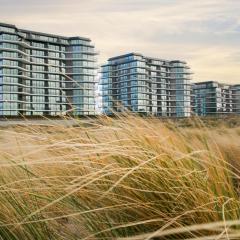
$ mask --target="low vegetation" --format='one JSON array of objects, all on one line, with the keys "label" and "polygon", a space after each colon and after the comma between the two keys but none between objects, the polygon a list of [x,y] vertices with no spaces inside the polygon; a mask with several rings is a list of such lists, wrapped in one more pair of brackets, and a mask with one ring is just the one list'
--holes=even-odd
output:
[{"label": "low vegetation", "polygon": [[230,125],[225,120],[219,121],[194,119],[169,122],[156,119],[147,119],[131,116],[120,116],[114,119],[102,117],[93,121],[77,120],[73,126],[50,124],[46,126],[36,125],[16,126],[1,128],[0,135],[0,240],[46,239],[114,239],[129,240],[160,239],[240,239],[240,128],[237,116]]}]

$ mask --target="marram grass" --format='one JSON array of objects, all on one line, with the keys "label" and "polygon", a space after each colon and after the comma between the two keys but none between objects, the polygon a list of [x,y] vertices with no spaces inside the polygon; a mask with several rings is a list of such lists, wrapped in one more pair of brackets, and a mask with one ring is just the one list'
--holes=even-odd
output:
[{"label": "marram grass", "polygon": [[240,239],[240,206],[239,191],[240,127],[228,128],[223,126],[211,129],[197,119],[192,128],[178,128],[176,123],[162,122],[157,119],[146,119],[130,115],[120,116],[114,119],[103,117],[85,122],[76,120],[75,126],[54,125],[49,122],[49,126],[31,125],[4,128],[0,129],[0,239],[7,240],[42,239],[119,239],[124,240],[167,239]]}]

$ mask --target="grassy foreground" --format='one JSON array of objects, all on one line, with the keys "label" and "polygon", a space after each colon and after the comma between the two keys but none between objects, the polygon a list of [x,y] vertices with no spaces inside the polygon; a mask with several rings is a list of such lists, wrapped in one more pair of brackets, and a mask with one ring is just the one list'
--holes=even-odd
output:
[{"label": "grassy foreground", "polygon": [[123,116],[116,119],[100,118],[90,124],[79,121],[72,127],[60,125],[38,126],[24,126],[4,128],[0,129],[0,240],[67,239],[114,239],[129,240],[158,239],[240,239],[240,127],[236,125],[231,128],[223,125],[213,128],[208,128],[199,120],[195,120],[194,127],[177,127],[176,123],[165,122],[155,119],[147,119],[131,116]]}]

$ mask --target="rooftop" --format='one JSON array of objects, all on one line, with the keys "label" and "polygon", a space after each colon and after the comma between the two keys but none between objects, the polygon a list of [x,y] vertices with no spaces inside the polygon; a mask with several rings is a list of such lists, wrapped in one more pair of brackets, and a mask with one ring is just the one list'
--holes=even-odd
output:
[{"label": "rooftop", "polygon": [[67,40],[76,39],[78,39],[90,41],[92,40],[89,38],[77,36],[71,37],[67,37],[65,36],[52,34],[40,32],[29,30],[17,28],[16,26],[11,24],[3,23],[0,22],[0,26],[12,28],[14,28],[18,31],[20,32],[27,33],[35,34],[43,36],[52,37],[61,38]]},{"label": "rooftop", "polygon": [[129,53],[125,54],[110,58],[107,60],[110,61],[115,60],[123,58],[130,56],[139,56],[147,59],[159,61],[162,61],[170,63],[175,62],[180,62],[186,64],[186,62],[185,61],[177,60],[168,60],[159,58],[151,57],[146,56],[140,53],[132,52],[133,53]]}]

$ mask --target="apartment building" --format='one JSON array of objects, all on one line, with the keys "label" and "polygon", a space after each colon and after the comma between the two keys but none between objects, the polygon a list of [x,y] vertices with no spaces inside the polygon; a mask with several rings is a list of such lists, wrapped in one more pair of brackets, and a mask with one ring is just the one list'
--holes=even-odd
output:
[{"label": "apartment building", "polygon": [[233,98],[233,112],[236,114],[240,114],[240,84],[235,84],[237,85],[232,85],[231,87]]},{"label": "apartment building", "polygon": [[176,61],[172,61],[156,58],[147,57],[141,54],[135,53],[131,53],[124,55],[110,58],[106,64],[102,66],[101,88],[103,112],[106,114],[112,114],[113,112],[130,111],[147,115],[167,117],[189,117],[191,113],[191,108],[190,104],[191,100],[190,94],[191,88],[190,79],[191,81],[191,72],[186,62],[177,60]]},{"label": "apartment building", "polygon": [[44,115],[55,116],[68,114],[80,116],[95,114],[95,102],[94,93],[95,89],[97,68],[96,63],[96,52],[94,46],[89,38],[77,37],[67,37],[43,33],[20,29],[13,25],[0,23],[0,116],[13,116],[24,115],[28,116],[35,115]]},{"label": "apartment building", "polygon": [[239,113],[240,99],[240,85],[232,85],[219,83],[215,81],[208,81],[206,82],[201,82],[192,84],[192,109],[195,114],[200,116],[215,115],[222,115],[232,113]]}]

